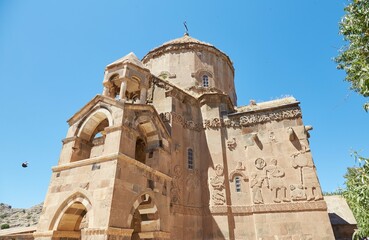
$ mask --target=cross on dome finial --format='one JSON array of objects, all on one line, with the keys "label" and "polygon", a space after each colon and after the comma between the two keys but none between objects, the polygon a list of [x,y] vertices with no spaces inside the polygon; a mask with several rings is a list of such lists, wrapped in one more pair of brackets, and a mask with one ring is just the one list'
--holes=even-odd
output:
[{"label": "cross on dome finial", "polygon": [[186,30],[184,35],[187,36],[189,36],[188,29],[186,21],[184,21],[184,24],[183,22],[185,29]]}]

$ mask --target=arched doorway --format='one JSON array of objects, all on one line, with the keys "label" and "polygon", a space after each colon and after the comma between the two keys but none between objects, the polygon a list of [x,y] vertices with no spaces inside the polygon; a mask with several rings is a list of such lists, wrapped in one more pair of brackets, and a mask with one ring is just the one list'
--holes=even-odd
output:
[{"label": "arched doorway", "polygon": [[[153,200],[148,194],[144,194],[140,198],[139,197],[133,205],[138,207],[132,209],[131,218],[131,227],[133,231],[131,239],[136,240],[143,239],[142,236],[155,232],[160,231],[160,219],[159,212],[156,205]],[[144,239],[150,239],[145,237]]]},{"label": "arched doorway", "polygon": [[60,240],[77,240],[81,239],[81,229],[88,227],[87,210],[86,208],[81,202],[77,201],[73,203],[63,212],[56,229],[53,239]]}]

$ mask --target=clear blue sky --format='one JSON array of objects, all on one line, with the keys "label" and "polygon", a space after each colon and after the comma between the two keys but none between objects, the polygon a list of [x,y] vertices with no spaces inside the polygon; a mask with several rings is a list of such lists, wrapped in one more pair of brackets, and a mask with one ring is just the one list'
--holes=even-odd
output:
[{"label": "clear blue sky", "polygon": [[[140,58],[153,48],[169,40],[182,36],[184,32],[183,21],[187,21],[191,36],[214,45],[229,55],[233,62],[236,70],[235,80],[239,106],[248,104],[249,100],[266,101],[288,95],[292,95],[301,102],[304,124],[314,126],[310,139],[312,151],[323,191],[333,191],[343,186],[346,167],[356,164],[350,154],[351,150],[361,150],[368,157],[368,127],[369,114],[363,111],[364,98],[349,90],[349,86],[344,80],[344,72],[337,70],[332,59],[343,44],[342,37],[338,35],[338,25],[347,0],[218,1],[92,1],[50,0],[40,1],[0,0],[0,78],[1,82],[0,101],[1,110],[0,124],[2,128],[0,146],[0,201],[10,204],[14,207],[30,207],[44,200],[51,174],[51,167],[57,164],[63,140],[69,127],[65,121],[97,94],[101,94],[104,68],[108,64],[132,51]],[[21,167],[22,161],[29,161],[30,165],[26,170]]]}]

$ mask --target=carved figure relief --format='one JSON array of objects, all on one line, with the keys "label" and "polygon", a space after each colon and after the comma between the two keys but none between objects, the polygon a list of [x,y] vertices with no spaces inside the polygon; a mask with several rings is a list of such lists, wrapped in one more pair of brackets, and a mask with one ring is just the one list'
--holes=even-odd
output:
[{"label": "carved figure relief", "polygon": [[176,165],[174,168],[174,173],[171,190],[170,189],[171,195],[171,202],[174,203],[179,203],[181,199],[181,189],[180,185],[182,174],[181,169],[179,165]]},{"label": "carved figure relief", "polygon": [[315,200],[319,200],[323,199],[322,193],[321,192],[320,185],[316,176],[315,167],[311,158],[310,154],[305,154],[311,151],[310,150],[310,149],[306,147],[306,146],[302,144],[302,149],[297,153],[291,155],[292,159],[292,165],[294,168],[298,168],[300,171],[300,178],[301,184],[306,191],[308,201]]},{"label": "carved figure relief", "polygon": [[257,169],[262,170],[266,165],[266,163],[264,159],[260,158],[259,158],[255,160],[255,166]]},{"label": "carved figure relief", "polygon": [[251,176],[251,180],[250,182],[253,194],[253,202],[256,204],[260,204],[264,203],[262,193],[262,187],[265,180],[265,177],[260,175],[256,173],[252,173]]},{"label": "carved figure relief", "polygon": [[225,197],[224,188],[225,190],[223,171],[223,166],[219,164],[215,166],[215,170],[216,176],[212,178],[210,178],[210,184],[212,187],[212,198],[214,205],[223,205],[225,202]]},{"label": "carved figure relief", "polygon": [[262,189],[263,185],[267,184],[265,180],[267,179],[264,169],[266,165],[265,160],[261,158],[259,158],[255,160],[255,167],[260,171],[251,174],[251,178],[250,183],[252,189],[253,195],[253,202],[256,204],[260,204],[264,203],[262,192]]},{"label": "carved figure relief", "polygon": [[283,169],[277,165],[277,161],[276,159],[272,159],[271,161],[271,165],[266,166],[265,168],[267,176],[268,181],[269,189],[271,189],[273,193],[273,201],[277,203],[281,202],[282,201],[287,202],[291,201],[286,197],[286,186],[284,180],[285,173]]},{"label": "carved figure relief", "polygon": [[229,150],[233,151],[235,149],[237,145],[236,140],[234,137],[233,139],[229,140],[227,140],[227,146],[229,149]]}]

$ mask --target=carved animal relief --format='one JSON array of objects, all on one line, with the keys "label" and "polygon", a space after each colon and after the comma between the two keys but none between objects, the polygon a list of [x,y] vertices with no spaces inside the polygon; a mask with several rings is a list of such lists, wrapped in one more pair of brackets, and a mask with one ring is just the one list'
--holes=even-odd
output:
[{"label": "carved animal relief", "polygon": [[234,137],[233,139],[229,140],[227,140],[227,146],[231,151],[235,149],[237,145],[236,140]]}]

